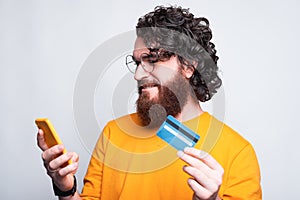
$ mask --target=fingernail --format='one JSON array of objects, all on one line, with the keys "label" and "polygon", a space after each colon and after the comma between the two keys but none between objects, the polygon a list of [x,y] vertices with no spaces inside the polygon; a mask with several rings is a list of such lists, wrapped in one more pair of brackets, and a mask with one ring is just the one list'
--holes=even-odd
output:
[{"label": "fingernail", "polygon": [[76,163],[73,163],[71,164],[73,169],[76,169],[78,164],[79,163],[74,162]]},{"label": "fingernail", "polygon": [[73,153],[72,152],[68,152],[67,155],[68,157],[72,157],[73,155]]},{"label": "fingernail", "polygon": [[184,154],[184,152],[182,151],[178,151],[177,154],[178,157],[182,157]]},{"label": "fingernail", "polygon": [[75,168],[79,166],[78,162],[75,162],[74,164]]},{"label": "fingernail", "polygon": [[188,184],[190,184],[194,181],[193,180],[189,178],[188,180]]}]

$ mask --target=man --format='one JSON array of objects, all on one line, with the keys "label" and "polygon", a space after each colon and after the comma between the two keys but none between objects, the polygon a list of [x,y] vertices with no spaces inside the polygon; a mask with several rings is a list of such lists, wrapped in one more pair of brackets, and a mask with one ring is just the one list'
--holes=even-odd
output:
[{"label": "man", "polygon": [[[147,199],[261,199],[260,174],[259,168],[255,153],[251,145],[237,133],[201,109],[198,101],[204,102],[209,100],[221,85],[221,81],[217,73],[218,72],[216,51],[211,40],[212,36],[208,20],[204,18],[196,18],[186,9],[179,7],[160,7],[140,18],[137,27],[137,38],[135,42],[133,54],[126,57],[127,66],[137,81],[139,96],[137,103],[137,113],[121,117],[108,123],[100,136],[95,148],[85,177],[83,190],[80,196],[76,189],[76,180],[74,175],[78,167],[78,155],[72,151],[61,155],[64,148],[61,144],[48,149],[44,141],[43,133],[40,129],[37,137],[39,146],[43,151],[42,156],[47,173],[52,179],[55,192],[61,199]],[[192,148],[186,148],[182,151],[178,151],[176,157],[176,150],[155,135],[167,115],[172,115],[201,136],[200,141]],[[70,159],[74,162],[67,166],[63,165]]]}]

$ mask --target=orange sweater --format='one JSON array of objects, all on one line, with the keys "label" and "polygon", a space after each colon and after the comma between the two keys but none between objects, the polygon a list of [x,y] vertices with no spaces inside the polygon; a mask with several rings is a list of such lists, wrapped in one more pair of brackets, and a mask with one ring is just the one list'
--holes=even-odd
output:
[{"label": "orange sweater", "polygon": [[[137,125],[139,122],[136,114],[131,114],[112,121],[108,123],[100,137],[94,150],[84,181],[84,187],[81,196],[84,199],[95,200],[115,200],[119,199],[126,200],[174,200],[172,199],[188,200],[192,199],[193,192],[187,184],[188,175],[182,171],[182,167],[187,164],[177,158],[175,149],[155,135],[156,130],[146,130]],[[256,156],[251,144],[234,131],[207,113],[204,113],[198,117],[183,123],[199,134],[201,138],[195,147],[209,152],[222,166],[224,170],[223,182],[219,191],[219,196],[223,199],[261,199],[260,172]]]}]

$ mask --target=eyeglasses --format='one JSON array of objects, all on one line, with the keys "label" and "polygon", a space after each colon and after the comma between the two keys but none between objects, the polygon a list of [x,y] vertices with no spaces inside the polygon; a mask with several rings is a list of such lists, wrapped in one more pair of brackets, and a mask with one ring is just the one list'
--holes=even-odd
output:
[{"label": "eyeglasses", "polygon": [[176,55],[175,54],[167,51],[153,51],[148,54],[148,53],[142,53],[139,60],[135,59],[132,55],[127,55],[126,58],[126,65],[129,71],[134,74],[136,71],[139,65],[141,65],[143,69],[147,72],[153,72],[154,68],[156,62],[163,62],[169,60],[172,55]]}]

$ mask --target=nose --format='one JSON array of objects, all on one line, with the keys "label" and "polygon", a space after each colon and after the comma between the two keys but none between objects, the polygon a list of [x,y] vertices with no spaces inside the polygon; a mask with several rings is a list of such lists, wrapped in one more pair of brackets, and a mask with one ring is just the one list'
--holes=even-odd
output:
[{"label": "nose", "polygon": [[145,71],[143,67],[142,68],[142,64],[138,65],[140,66],[137,66],[134,76],[135,80],[141,80],[149,76],[149,72]]}]

